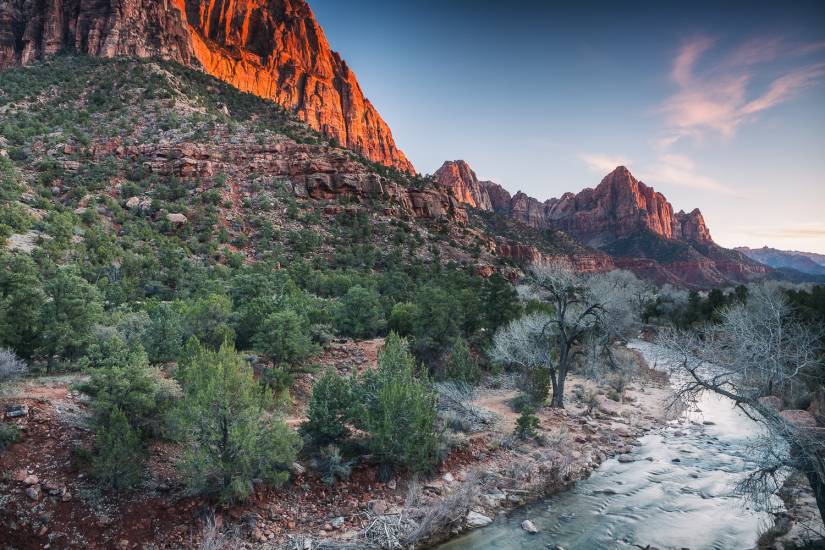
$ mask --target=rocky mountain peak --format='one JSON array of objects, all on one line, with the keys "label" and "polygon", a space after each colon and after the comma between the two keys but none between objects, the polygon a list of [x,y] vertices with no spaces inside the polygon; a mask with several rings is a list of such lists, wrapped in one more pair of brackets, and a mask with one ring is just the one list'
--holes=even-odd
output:
[{"label": "rocky mountain peak", "polygon": [[493,209],[492,203],[485,187],[478,179],[475,173],[465,160],[455,160],[446,162],[433,174],[436,182],[447,189],[458,201],[471,207],[489,211]]},{"label": "rocky mountain peak", "polygon": [[201,69],[242,90],[276,102],[293,111],[314,129],[372,160],[409,173],[415,172],[413,166],[396,145],[389,127],[364,95],[354,74],[338,54],[332,51],[306,0],[40,0],[10,0],[0,3],[0,68],[29,63],[65,51],[104,57],[158,57]]}]

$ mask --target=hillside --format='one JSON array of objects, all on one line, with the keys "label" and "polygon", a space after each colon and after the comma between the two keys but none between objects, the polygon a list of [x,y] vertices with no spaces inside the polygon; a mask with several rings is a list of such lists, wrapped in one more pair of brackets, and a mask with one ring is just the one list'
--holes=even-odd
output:
[{"label": "hillside", "polygon": [[121,56],[162,58],[204,71],[240,89],[274,101],[292,111],[311,127],[365,157],[408,173],[414,173],[413,166],[396,146],[390,129],[363,93],[355,76],[343,59],[331,49],[308,4],[303,0],[279,0],[270,2],[177,0],[158,2],[154,0],[106,0],[95,2],[76,0],[50,0],[43,2],[13,0],[0,6],[0,68],[27,64],[65,51],[109,58]]}]

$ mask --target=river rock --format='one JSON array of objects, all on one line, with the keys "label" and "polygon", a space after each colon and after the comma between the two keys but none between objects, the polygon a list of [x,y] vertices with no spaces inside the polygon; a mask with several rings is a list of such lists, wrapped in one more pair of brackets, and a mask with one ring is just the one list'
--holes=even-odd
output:
[{"label": "river rock", "polygon": [[636,461],[636,458],[630,455],[626,454],[622,454],[617,458],[618,462],[623,463],[631,463]]},{"label": "river rock", "polygon": [[489,525],[493,520],[487,516],[480,513],[474,511],[470,511],[466,517],[466,523],[469,528],[474,528],[483,527]]},{"label": "river rock", "polygon": [[525,531],[531,534],[536,534],[539,530],[531,520],[524,520],[521,524],[521,528]]}]

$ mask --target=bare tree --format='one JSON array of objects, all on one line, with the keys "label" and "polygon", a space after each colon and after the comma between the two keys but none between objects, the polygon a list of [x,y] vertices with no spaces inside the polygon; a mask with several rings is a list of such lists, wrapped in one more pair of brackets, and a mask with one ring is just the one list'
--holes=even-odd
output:
[{"label": "bare tree", "polygon": [[13,379],[23,375],[27,372],[28,368],[26,364],[15,355],[11,350],[0,348],[0,383],[13,380]]},{"label": "bare tree", "polygon": [[808,384],[822,366],[821,331],[797,320],[784,294],[776,284],[765,283],[752,287],[747,304],[735,304],[722,310],[720,324],[707,326],[702,330],[665,330],[660,333],[659,343],[679,355],[679,372],[683,374],[674,398],[683,401],[695,401],[703,393],[709,391],[728,398],[748,416],[767,428],[767,435],[753,442],[755,447],[752,455],[759,460],[759,468],[740,487],[743,493],[757,503],[765,503],[777,485],[777,474],[787,467],[796,468],[806,475],[815,495],[820,514],[825,522],[825,441],[818,429],[799,424],[770,404],[772,396],[792,402],[806,393]]},{"label": "bare tree", "polygon": [[564,384],[575,355],[580,351],[578,347],[585,336],[602,322],[605,308],[591,290],[585,276],[572,270],[567,264],[559,263],[534,267],[525,278],[526,296],[543,301],[552,307],[552,313],[535,313],[514,321],[496,333],[490,353],[494,360],[523,367],[528,369],[543,368],[549,371],[552,387],[551,406],[563,408]]},{"label": "bare tree", "polygon": [[608,272],[596,274],[589,277],[587,281],[593,299],[601,305],[602,311],[600,322],[584,337],[585,365],[592,374],[604,371],[615,372],[623,367],[623,361],[615,355],[613,345],[617,342],[624,344],[631,338],[637,335],[641,325],[642,313],[652,299],[653,293],[650,285],[638,279],[633,273],[623,270],[616,270]]}]

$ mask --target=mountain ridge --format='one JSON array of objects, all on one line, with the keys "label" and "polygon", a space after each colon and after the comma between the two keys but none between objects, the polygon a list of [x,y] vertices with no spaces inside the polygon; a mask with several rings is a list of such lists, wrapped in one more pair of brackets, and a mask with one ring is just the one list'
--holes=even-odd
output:
[{"label": "mountain ridge", "polygon": [[665,196],[635,178],[626,167],[620,166],[604,177],[596,188],[586,188],[578,193],[569,192],[542,202],[519,191],[512,195],[497,183],[479,180],[465,160],[445,162],[433,175],[435,181],[453,195],[456,200],[470,207],[494,212],[537,229],[563,231],[589,246],[608,253],[618,267],[626,267],[641,275],[661,282],[716,286],[745,281],[768,273],[767,268],[739,253],[719,246],[715,243],[699,209],[676,212]]},{"label": "mountain ridge", "polygon": [[160,2],[149,0],[103,0],[92,3],[81,0],[46,0],[39,2],[12,0],[0,9],[0,68],[22,65],[66,51],[104,57],[158,57],[203,70],[242,90],[276,102],[294,112],[314,129],[372,160],[414,174],[414,167],[395,143],[390,128],[365,96],[354,74],[338,53],[331,50],[323,31],[305,0],[167,0]]},{"label": "mountain ridge", "polygon": [[800,251],[784,250],[764,246],[758,249],[754,249],[747,247],[737,247],[734,249],[753,259],[775,269],[784,268],[793,269],[800,272],[812,275],[825,275],[825,255]]}]

